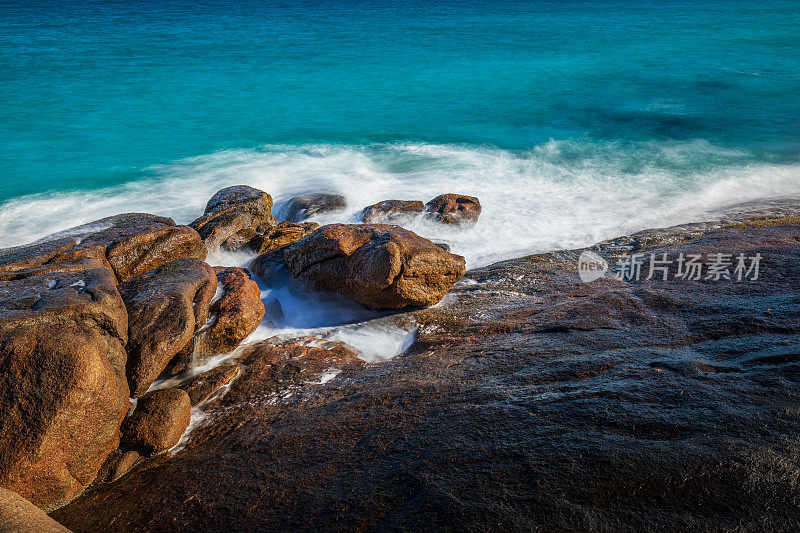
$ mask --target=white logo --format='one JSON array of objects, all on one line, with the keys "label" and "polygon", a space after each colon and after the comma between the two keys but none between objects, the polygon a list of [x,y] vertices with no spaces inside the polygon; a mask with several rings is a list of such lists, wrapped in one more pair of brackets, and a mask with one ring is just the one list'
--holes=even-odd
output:
[{"label": "white logo", "polygon": [[578,272],[581,282],[588,283],[603,277],[608,270],[609,266],[605,259],[593,252],[589,251],[583,251],[580,255],[578,263]]}]

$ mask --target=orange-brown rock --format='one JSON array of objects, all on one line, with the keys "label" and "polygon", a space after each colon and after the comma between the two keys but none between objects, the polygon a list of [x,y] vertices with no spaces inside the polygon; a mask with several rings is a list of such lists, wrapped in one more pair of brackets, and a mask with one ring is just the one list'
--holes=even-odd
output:
[{"label": "orange-brown rock", "polygon": [[192,407],[198,405],[214,397],[240,375],[241,367],[238,363],[220,365],[200,374],[196,375],[176,387],[188,393]]},{"label": "orange-brown rock", "polygon": [[189,224],[198,231],[209,251],[216,251],[224,244],[227,249],[234,250],[246,243],[256,235],[265,233],[269,228],[277,223],[272,213],[273,200],[271,196],[263,191],[244,185],[239,185],[226,188],[219,191],[210,199],[205,209],[204,215]]},{"label": "orange-brown rock", "polygon": [[270,229],[267,233],[254,237],[248,244],[250,248],[260,254],[267,253],[284,248],[310,234],[318,228],[319,224],[313,222],[295,223],[284,221]]},{"label": "orange-brown rock", "polygon": [[232,351],[260,325],[265,313],[264,305],[260,298],[261,292],[256,282],[251,279],[246,270],[236,267],[213,267],[222,293],[211,305],[209,311],[209,320],[206,326],[199,329],[192,341],[180,356],[181,360],[176,362],[178,369],[185,369],[210,357]]},{"label": "orange-brown rock", "polygon": [[423,213],[425,206],[421,201],[386,200],[367,207],[362,213],[362,221],[365,223],[376,223],[399,224],[407,223]]},{"label": "orange-brown rock", "polygon": [[122,424],[122,449],[136,451],[146,456],[157,454],[166,451],[177,444],[189,425],[191,417],[191,405],[189,397],[185,391],[174,388],[167,388],[149,392],[140,398],[134,411]]},{"label": "orange-brown rock", "polygon": [[205,259],[205,248],[198,233],[188,226],[177,226],[171,219],[143,213],[128,213],[105,218],[54,235],[41,242],[0,251],[0,279],[14,279],[51,272],[68,272],[103,267],[110,268],[121,282],[153,269],[168,261],[186,257]]},{"label": "orange-brown rock", "polygon": [[178,259],[120,285],[120,290],[129,314],[129,336],[127,373],[132,396],[137,397],[142,395],[165,368],[172,358],[188,344],[197,329],[206,325],[210,303],[216,291],[217,280],[213,269],[203,262],[195,259]]},{"label": "orange-brown rock", "polygon": [[289,272],[295,277],[307,281],[314,289],[344,294],[371,308],[427,307],[436,303],[465,273],[465,261],[463,257],[446,252],[428,240],[398,226],[354,224],[334,224],[321,227],[311,235],[285,249],[284,256]]},{"label": "orange-brown rock", "polygon": [[70,530],[66,528],[48,516],[45,512],[14,492],[0,488],[0,533],[70,533]]},{"label": "orange-brown rock", "polygon": [[436,221],[448,224],[469,227],[476,224],[482,209],[479,200],[475,197],[451,193],[438,196],[426,204],[426,212],[428,217]]},{"label": "orange-brown rock", "polygon": [[128,322],[124,304],[116,288],[116,279],[110,270],[102,268],[77,272],[34,275],[17,280],[0,282],[0,485],[18,493],[40,507],[51,508],[67,502],[82,491],[94,478],[107,455],[118,446],[120,424],[128,409],[129,392],[125,372]]}]

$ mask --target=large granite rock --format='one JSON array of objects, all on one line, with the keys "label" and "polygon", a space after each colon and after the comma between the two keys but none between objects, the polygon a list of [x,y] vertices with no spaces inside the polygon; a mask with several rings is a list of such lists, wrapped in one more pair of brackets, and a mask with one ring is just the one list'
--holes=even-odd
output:
[{"label": "large granite rock", "polygon": [[285,205],[282,211],[283,218],[287,221],[297,223],[302,222],[315,215],[324,213],[344,210],[347,206],[347,201],[345,197],[337,194],[323,193],[312,193],[294,197]]},{"label": "large granite rock", "polygon": [[139,399],[135,410],[122,424],[122,433],[123,437],[121,447],[125,450],[132,450],[146,456],[157,454],[168,450],[177,444],[188,427],[191,417],[191,405],[189,396],[185,391],[174,388],[167,388],[149,392]]},{"label": "large granite rock", "polygon": [[313,222],[295,223],[284,221],[272,228],[266,233],[255,237],[247,244],[251,249],[260,254],[267,253],[284,248],[310,234],[318,228],[319,224]]},{"label": "large granite rock", "polygon": [[386,200],[366,207],[362,213],[362,222],[367,223],[402,224],[413,220],[422,214],[425,209],[425,205],[420,201],[390,200]]},{"label": "large granite rock", "polygon": [[257,235],[262,234],[277,223],[272,213],[273,200],[271,196],[263,191],[244,185],[238,185],[219,190],[208,202],[203,216],[189,224],[198,231],[209,251],[217,251],[222,245],[231,250],[236,250]]},{"label": "large granite rock", "polygon": [[213,368],[207,371],[194,376],[181,383],[176,387],[188,393],[192,406],[197,406],[219,394],[239,376],[241,371],[241,365],[234,363],[232,364],[224,364]]},{"label": "large granite rock", "polygon": [[168,261],[186,257],[205,259],[205,248],[197,232],[187,226],[178,226],[169,218],[141,213],[127,213],[102,219],[55,234],[40,242],[0,251],[0,279],[14,279],[51,272],[66,272],[105,267],[113,271],[121,282],[153,269]]},{"label": "large granite rock", "polygon": [[476,224],[482,209],[478,198],[464,195],[450,193],[438,196],[425,205],[425,209],[428,217],[438,222],[465,227],[470,227]]},{"label": "large granite rock", "polygon": [[129,336],[127,373],[132,396],[141,396],[164,369],[173,357],[187,345],[198,328],[205,326],[208,317],[209,305],[217,289],[217,280],[213,269],[203,262],[195,259],[178,259],[120,285],[120,290],[129,314]]},{"label": "large granite rock", "polygon": [[311,235],[285,249],[284,258],[290,274],[309,283],[314,289],[344,294],[371,308],[425,307],[437,303],[465,272],[465,258],[444,251],[429,241],[403,228],[387,225],[336,224],[324,226]]},{"label": "large granite rock", "polygon": [[245,270],[235,267],[213,267],[222,294],[209,307],[209,320],[206,326],[199,329],[190,343],[181,355],[182,362],[177,363],[179,370],[188,368],[194,363],[200,362],[210,357],[232,351],[259,326],[266,312],[261,298],[261,292],[256,282],[251,279]]},{"label": "large granite rock", "polygon": [[74,497],[93,479],[105,458],[118,445],[120,424],[128,408],[129,393],[125,373],[128,322],[124,304],[117,290],[114,274],[107,268],[75,272],[39,274],[12,281],[0,281],[0,485],[9,488],[41,507],[48,508],[62,504]]},{"label": "large granite rock", "polygon": [[0,533],[71,533],[69,530],[51,518],[42,510],[12,491],[0,488]]}]

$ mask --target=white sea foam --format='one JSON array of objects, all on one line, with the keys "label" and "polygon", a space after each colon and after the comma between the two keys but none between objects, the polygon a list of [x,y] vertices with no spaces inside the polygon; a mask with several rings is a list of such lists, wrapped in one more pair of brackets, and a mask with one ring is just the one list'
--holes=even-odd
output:
[{"label": "white sea foam", "polygon": [[0,206],[0,246],[6,247],[36,240],[45,235],[120,212],[143,211],[169,216],[184,224],[200,215],[208,198],[221,187],[243,183],[269,191],[276,201],[276,212],[289,197],[305,192],[324,191],[343,193],[351,205],[344,213],[326,214],[315,219],[321,223],[357,221],[361,208],[384,199],[418,199],[426,201],[443,192],[455,192],[479,196],[484,209],[477,227],[466,232],[419,221],[410,228],[429,238],[450,244],[454,252],[466,256],[470,268],[502,259],[545,250],[581,246],[640,229],[686,222],[708,217],[727,206],[753,200],[800,196],[800,165],[756,162],[745,153],[719,148],[704,141],[596,144],[586,141],[551,141],[528,151],[518,152],[486,147],[406,143],[359,147],[330,145],[270,146],[249,150],[229,150],[151,168],[147,179],[92,192],[46,193],[15,199]]}]

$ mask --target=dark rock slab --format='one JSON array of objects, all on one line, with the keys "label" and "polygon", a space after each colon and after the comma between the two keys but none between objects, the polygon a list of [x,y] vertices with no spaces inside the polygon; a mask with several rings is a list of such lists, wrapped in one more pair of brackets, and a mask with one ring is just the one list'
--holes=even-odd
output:
[{"label": "dark rock slab", "polygon": [[175,356],[190,342],[196,330],[207,323],[210,303],[217,289],[217,280],[213,269],[202,261],[194,259],[179,259],[165,264],[158,268],[120,285],[119,289],[129,314],[129,335],[127,373],[132,397],[141,396]]}]

